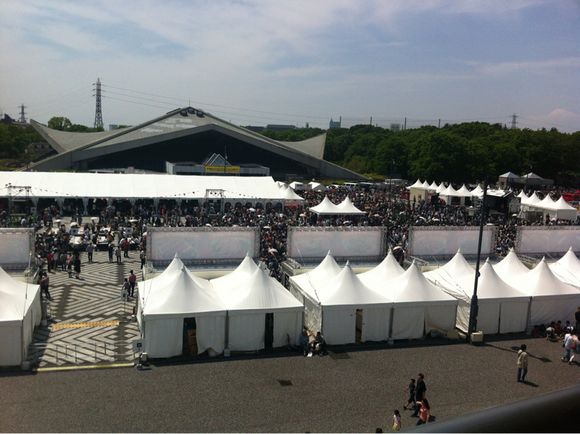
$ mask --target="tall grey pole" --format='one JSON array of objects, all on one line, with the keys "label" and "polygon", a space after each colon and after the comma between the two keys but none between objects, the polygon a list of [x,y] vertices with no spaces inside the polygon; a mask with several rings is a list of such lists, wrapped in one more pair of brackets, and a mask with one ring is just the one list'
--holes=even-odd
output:
[{"label": "tall grey pole", "polygon": [[483,229],[485,218],[485,213],[486,211],[485,206],[487,194],[487,179],[484,183],[483,195],[480,214],[480,219],[478,243],[476,265],[474,285],[474,289],[471,301],[468,334],[468,341],[471,341],[471,335],[475,332],[477,327],[478,305],[477,288],[478,290],[478,281],[480,274],[479,270],[480,266],[481,249],[482,241]]}]

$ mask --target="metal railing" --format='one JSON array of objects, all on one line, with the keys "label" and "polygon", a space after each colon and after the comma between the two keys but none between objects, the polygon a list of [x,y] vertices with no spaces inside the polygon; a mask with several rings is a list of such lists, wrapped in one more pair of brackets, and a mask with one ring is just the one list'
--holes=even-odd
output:
[{"label": "metal railing", "polygon": [[64,365],[73,365],[122,362],[130,362],[134,361],[136,356],[133,352],[131,344],[123,342],[110,343],[90,342],[80,342],[75,344],[59,343],[34,343],[29,346],[28,358],[36,367],[43,360],[49,364]]}]

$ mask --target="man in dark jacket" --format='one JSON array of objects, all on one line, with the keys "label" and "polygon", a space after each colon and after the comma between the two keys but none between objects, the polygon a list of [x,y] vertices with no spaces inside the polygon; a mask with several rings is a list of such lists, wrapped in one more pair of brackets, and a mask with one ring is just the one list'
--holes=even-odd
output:
[{"label": "man in dark jacket", "polygon": [[[421,401],[425,398],[427,387],[426,389],[426,385],[424,381],[424,375],[421,373],[419,373],[418,376],[416,383],[415,394],[415,403],[419,401]],[[419,405],[415,404],[414,413],[411,415],[414,417],[418,417]]]}]

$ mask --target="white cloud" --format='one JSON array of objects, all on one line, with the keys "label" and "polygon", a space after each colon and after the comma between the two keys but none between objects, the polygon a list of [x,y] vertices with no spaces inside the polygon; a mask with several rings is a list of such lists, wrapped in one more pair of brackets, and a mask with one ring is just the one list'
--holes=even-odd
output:
[{"label": "white cloud", "polygon": [[571,132],[580,130],[580,114],[563,108],[556,108],[545,114],[540,114],[525,116],[522,123],[525,127],[526,123],[533,128],[542,128],[540,127],[550,128],[554,127],[565,132]]},{"label": "white cloud", "polygon": [[496,75],[507,74],[518,72],[534,72],[536,73],[551,72],[558,69],[580,68],[580,57],[566,57],[564,58],[560,58],[540,60],[530,61],[501,62],[497,63],[489,63],[469,62],[468,64],[474,66],[476,70],[484,74]]}]

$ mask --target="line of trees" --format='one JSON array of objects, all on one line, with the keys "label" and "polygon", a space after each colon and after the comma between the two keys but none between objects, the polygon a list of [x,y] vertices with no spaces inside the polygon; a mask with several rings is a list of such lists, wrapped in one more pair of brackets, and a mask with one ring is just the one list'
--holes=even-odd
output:
[{"label": "line of trees", "polygon": [[[510,171],[520,175],[532,171],[546,178],[554,179],[558,185],[577,186],[580,182],[580,131],[572,134],[562,133],[555,130],[508,129],[501,125],[478,122],[444,125],[440,128],[429,126],[397,132],[375,126],[363,125],[354,126],[348,129],[328,129],[324,158],[360,173],[378,177],[400,177],[408,179],[425,178],[438,181],[471,182],[485,178],[496,179],[498,175]],[[263,131],[266,136],[279,140],[302,140],[324,133],[319,129],[308,128],[285,131]]]}]

